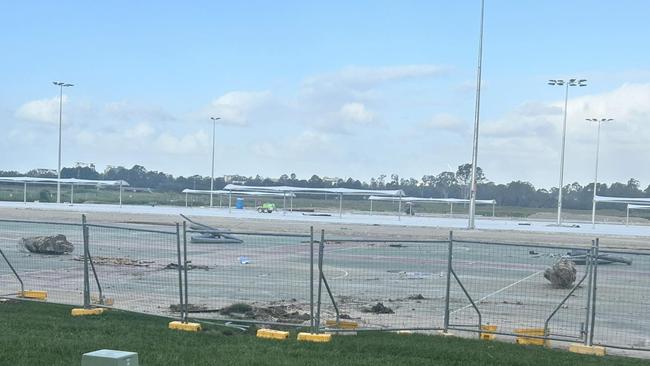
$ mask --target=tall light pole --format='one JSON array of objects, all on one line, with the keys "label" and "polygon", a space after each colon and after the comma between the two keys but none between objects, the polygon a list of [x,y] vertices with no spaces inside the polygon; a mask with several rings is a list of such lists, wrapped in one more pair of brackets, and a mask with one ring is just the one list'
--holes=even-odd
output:
[{"label": "tall light pole", "polygon": [[557,224],[559,227],[562,223],[562,218],[561,214],[562,208],[562,199],[564,166],[564,162],[566,138],[567,112],[568,96],[569,86],[577,86],[582,87],[586,86],[586,79],[570,79],[566,81],[559,79],[553,79],[548,81],[548,85],[555,86],[565,86],[565,98],[563,118],[563,127],[561,151],[560,164],[559,190],[558,195],[558,205]]},{"label": "tall light pole", "polygon": [[211,117],[209,118],[213,121],[212,146],[212,155],[211,174],[210,195],[210,207],[213,207],[213,200],[214,180],[214,172],[215,150],[215,138],[216,122],[220,119],[222,118],[218,117]]},{"label": "tall light pole", "polygon": [[597,123],[597,135],[595,167],[594,184],[593,191],[592,214],[592,227],[596,228],[595,227],[595,220],[596,200],[598,180],[598,172],[599,154],[599,150],[600,134],[601,124],[604,122],[610,122],[614,120],[610,118],[603,118],[599,119],[595,118],[589,118],[585,121],[593,122]]},{"label": "tall light pole", "polygon": [[53,84],[59,86],[60,90],[59,105],[60,103],[59,114],[59,118],[58,151],[58,156],[57,179],[57,203],[61,202],[60,195],[61,197],[61,189],[60,185],[61,175],[61,156],[62,134],[62,91],[64,87],[72,87],[73,84],[62,82],[54,81]]},{"label": "tall light pole", "polygon": [[472,168],[471,180],[470,197],[469,217],[468,224],[468,229],[475,229],[475,205],[477,189],[476,179],[477,167],[478,142],[479,126],[480,104],[481,82],[482,58],[483,29],[484,19],[484,0],[481,0],[480,34],[479,41],[478,54],[477,77],[476,99],[475,106],[475,119],[473,139]]}]

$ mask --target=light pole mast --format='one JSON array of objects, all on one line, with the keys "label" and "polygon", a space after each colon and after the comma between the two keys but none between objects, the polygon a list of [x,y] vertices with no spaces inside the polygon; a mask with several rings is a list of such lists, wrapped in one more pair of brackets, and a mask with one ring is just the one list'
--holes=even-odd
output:
[{"label": "light pole mast", "polygon": [[599,153],[600,134],[601,126],[602,122],[610,122],[614,120],[610,118],[603,118],[599,119],[595,118],[589,118],[585,121],[593,122],[597,123],[596,155],[595,162],[595,169],[593,190],[592,211],[592,227],[595,228],[595,220],[596,200],[598,180]]},{"label": "light pole mast", "polygon": [[484,21],[484,0],[481,0],[480,32],[478,52],[477,81],[476,95],[475,112],[475,119],[473,139],[472,167],[470,194],[470,203],[469,212],[468,229],[475,229],[475,208],[477,188],[476,183],[478,144],[479,127],[480,105],[481,82],[482,60],[483,27]]},{"label": "light pole mast", "polygon": [[558,199],[558,203],[557,224],[559,227],[562,223],[562,204],[563,182],[565,155],[566,137],[567,115],[568,96],[569,86],[577,86],[582,87],[586,86],[586,79],[570,79],[566,81],[559,79],[553,79],[548,81],[548,84],[554,86],[565,86],[565,95],[563,119],[563,125],[562,140],[560,162],[560,169]]},{"label": "light pole mast", "polygon": [[210,117],[213,122],[212,141],[212,155],[211,174],[210,195],[210,207],[213,207],[213,201],[214,181],[214,177],[215,145],[215,139],[216,121],[220,119],[220,117]]},{"label": "light pole mast", "polygon": [[60,106],[59,111],[59,120],[58,143],[58,155],[57,178],[57,203],[61,203],[61,189],[60,185],[61,175],[61,156],[62,134],[62,91],[64,87],[70,87],[74,84],[54,81],[53,84],[60,87],[60,92],[59,101]]}]

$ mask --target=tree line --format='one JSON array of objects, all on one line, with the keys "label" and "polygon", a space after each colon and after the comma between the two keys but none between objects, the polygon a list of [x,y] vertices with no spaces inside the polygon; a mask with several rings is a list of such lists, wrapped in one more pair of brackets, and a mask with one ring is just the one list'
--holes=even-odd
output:
[{"label": "tree line", "polygon": [[[471,164],[459,165],[456,172],[444,171],[436,175],[424,175],[421,179],[411,178],[403,178],[396,174],[387,175],[383,174],[366,181],[351,178],[345,179],[332,179],[313,175],[308,179],[298,178],[294,173],[284,174],[277,178],[263,177],[259,175],[248,177],[236,175],[228,177],[228,182],[222,177],[215,178],[214,189],[221,189],[229,182],[236,182],[256,186],[270,186],[287,185],[314,188],[330,188],[334,187],[364,189],[402,189],[407,196],[442,198],[468,198],[471,179]],[[105,180],[125,180],[133,187],[149,188],[162,192],[179,192],[186,188],[206,190],[210,188],[210,177],[198,175],[177,177],[163,172],[148,170],[139,164],[129,168],[119,166],[106,168],[103,172],[99,172],[92,166],[63,167],[61,173],[62,178],[71,178]],[[495,199],[499,205],[536,208],[551,208],[557,205],[558,189],[535,188],[529,181],[514,181],[504,184],[497,184],[487,179],[482,169],[477,166],[477,199]],[[563,207],[570,209],[590,209],[592,204],[593,182],[583,186],[577,182],[563,186]],[[631,178],[626,183],[598,184],[598,194],[605,196],[628,197],[650,197],[650,186],[642,189],[638,180]],[[25,173],[0,170],[0,176],[57,177],[53,171],[31,170]]]}]

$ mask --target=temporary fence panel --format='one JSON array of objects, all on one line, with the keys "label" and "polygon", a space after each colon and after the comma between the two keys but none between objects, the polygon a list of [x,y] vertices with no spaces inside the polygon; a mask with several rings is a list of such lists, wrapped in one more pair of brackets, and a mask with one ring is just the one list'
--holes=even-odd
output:
[{"label": "temporary fence panel", "polygon": [[145,227],[128,227],[88,224],[89,250],[93,266],[89,270],[92,305],[102,305],[137,312],[175,317],[180,314],[178,256],[179,234],[174,226],[164,229],[149,229]]},{"label": "temporary fence panel", "polygon": [[611,347],[617,347],[650,351],[650,287],[650,253],[630,251],[617,251],[602,249],[607,245],[607,241],[601,241],[601,247],[599,253],[601,257],[614,257],[625,260],[629,260],[630,264],[615,262],[606,264],[602,259],[597,267],[597,271],[595,302],[594,343]]},{"label": "temporary fence panel", "polygon": [[326,238],[323,256],[323,273],[333,296],[333,302],[326,288],[322,288],[321,325],[332,326],[338,314],[340,319],[356,323],[359,329],[441,329],[443,319],[445,290],[446,286],[445,271],[447,264],[447,240],[418,240],[352,239]]},{"label": "temporary fence panel", "polygon": [[198,231],[188,229],[184,238],[186,245],[185,253],[189,262],[187,274],[187,304],[190,319],[234,319],[243,323],[286,324],[300,326],[312,326],[312,302],[310,280],[316,274],[312,270],[312,250],[315,246],[310,231],[303,235],[233,232],[228,234],[233,240],[221,241],[217,238],[213,240],[206,238],[206,230]]},{"label": "temporary fence panel", "polygon": [[[585,323],[587,316],[587,292],[588,265],[576,265],[576,279],[566,288],[557,287],[544,277],[545,272],[573,248],[529,245],[513,245],[498,243],[487,243],[459,240],[453,240],[452,275],[450,293],[449,328],[459,331],[465,330],[479,332],[479,324],[496,326],[496,333],[512,335],[521,332],[516,330],[526,329],[530,332],[553,339],[580,341],[584,340],[586,330]],[[590,248],[586,246],[581,249],[586,251]]]},{"label": "temporary fence panel", "polygon": [[[13,267],[24,284],[24,290],[47,291],[47,301],[64,304],[78,305],[83,302],[83,242],[81,224],[27,221],[7,220],[0,220],[0,248],[7,259],[0,257],[0,296],[18,296],[21,291],[20,283],[10,268]],[[63,235],[63,237],[53,238],[58,235]]]}]

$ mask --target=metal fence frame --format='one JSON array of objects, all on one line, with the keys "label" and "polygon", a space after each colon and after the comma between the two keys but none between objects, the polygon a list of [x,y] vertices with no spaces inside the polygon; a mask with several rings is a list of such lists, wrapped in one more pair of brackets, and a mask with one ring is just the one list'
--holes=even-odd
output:
[{"label": "metal fence frame", "polygon": [[[457,240],[451,230],[446,240],[424,240],[336,238],[326,238],[324,229],[319,231],[319,239],[315,238],[314,228],[310,226],[308,234],[267,233],[246,231],[229,231],[224,233],[235,235],[253,235],[263,237],[282,237],[303,238],[309,241],[309,252],[306,256],[309,274],[299,280],[309,281],[309,322],[302,324],[271,322],[267,320],[241,319],[226,316],[213,320],[221,322],[228,322],[246,324],[260,324],[307,329],[313,333],[332,331],[342,332],[351,331],[387,331],[404,330],[449,332],[454,331],[473,333],[478,335],[486,333],[515,337],[520,336],[514,332],[500,331],[489,332],[483,329],[481,310],[457,273],[454,267],[454,243],[483,245],[508,246],[522,248],[543,247],[551,249],[571,249],[576,247],[547,245],[543,244],[518,244],[501,242]],[[444,311],[440,314],[433,314],[442,318],[442,326],[359,328],[350,330],[335,326],[329,327],[322,323],[323,307],[324,302],[331,302],[336,315],[336,326],[340,321],[340,309],[336,299],[337,288],[329,282],[323,268],[327,261],[325,248],[334,242],[367,243],[410,243],[440,245],[446,245],[446,275],[444,291]],[[588,248],[579,247],[586,250],[585,272],[554,307],[550,311],[544,323],[544,336],[529,335],[525,337],[564,342],[579,342],[588,346],[597,345],[606,347],[650,352],[650,347],[640,347],[599,339],[595,334],[598,327],[598,303],[599,275],[599,259],[601,254],[606,253],[625,254],[650,257],[650,252],[600,248],[600,241],[597,237]],[[113,307],[104,303],[104,296],[101,280],[92,258],[93,244],[92,228],[115,229],[167,235],[175,238],[175,264],[177,268],[177,283],[172,286],[178,289],[179,311],[178,319],[182,322],[193,320],[209,322],[209,320],[189,316],[189,293],[195,285],[188,278],[188,269],[192,258],[188,257],[187,240],[188,233],[202,232],[188,228],[186,222],[176,223],[171,231],[134,227],[88,223],[84,214],[80,223],[39,221],[31,220],[10,220],[0,219],[0,223],[8,223],[73,226],[82,229],[83,247],[83,280],[83,307],[87,309],[94,307]],[[549,323],[578,288],[586,287],[587,294],[584,309],[584,322],[578,338],[550,335]],[[453,283],[458,285],[476,313],[478,318],[477,324],[453,324],[450,319],[450,289]],[[20,286],[20,295],[25,291],[25,285],[21,277],[21,269],[13,265],[0,247],[0,266],[6,263]],[[91,285],[93,281],[99,294],[99,304],[91,304]],[[4,294],[0,297],[12,297]],[[175,317],[161,314],[171,318]]]}]

